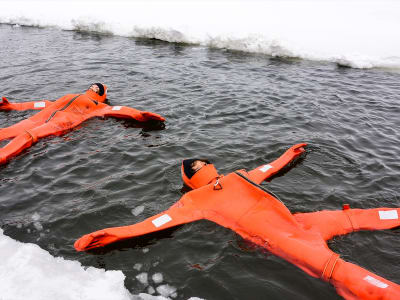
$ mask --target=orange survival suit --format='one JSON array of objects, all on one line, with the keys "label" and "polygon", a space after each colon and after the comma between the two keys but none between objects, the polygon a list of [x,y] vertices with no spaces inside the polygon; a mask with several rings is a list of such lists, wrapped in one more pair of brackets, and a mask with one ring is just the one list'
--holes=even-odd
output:
[{"label": "orange survival suit", "polygon": [[0,105],[0,110],[27,110],[32,109],[41,111],[30,117],[18,123],[7,128],[0,128],[0,141],[7,139],[12,139],[7,145],[0,149],[0,165],[6,163],[11,157],[15,156],[23,150],[29,147],[39,139],[51,135],[61,135],[85,121],[93,117],[103,117],[108,116],[120,118],[131,118],[141,122],[152,120],[164,121],[165,119],[159,115],[154,113],[140,111],[133,108],[122,106],[111,106],[104,103],[107,97],[107,85],[102,85],[103,89],[101,95],[89,89],[83,94],[68,94],[53,102],[48,100],[36,101],[20,103],[10,103],[4,96]]},{"label": "orange survival suit", "polygon": [[184,182],[194,189],[186,194],[176,203],[167,210],[134,225],[103,229],[84,236],[75,242],[75,249],[82,251],[102,246],[116,241],[146,234],[201,219],[207,219],[233,230],[243,237],[296,265],[311,276],[318,277],[333,284],[340,295],[347,299],[400,299],[400,286],[366,270],[354,264],[346,262],[328,248],[326,241],[336,235],[340,235],[360,230],[372,230],[392,228],[400,225],[399,216],[400,208],[358,209],[351,209],[345,206],[344,210],[292,214],[280,200],[259,185],[263,181],[280,170],[303,152],[305,144],[299,144],[292,147],[274,162],[259,167],[249,172],[242,170],[231,173],[225,176],[219,175],[212,164],[207,164],[193,175],[186,172],[185,161],[182,166],[182,174]]}]

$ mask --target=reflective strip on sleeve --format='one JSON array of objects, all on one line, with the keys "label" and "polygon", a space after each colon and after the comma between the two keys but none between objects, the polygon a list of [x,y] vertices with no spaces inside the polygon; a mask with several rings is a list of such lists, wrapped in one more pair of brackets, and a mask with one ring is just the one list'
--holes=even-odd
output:
[{"label": "reflective strip on sleeve", "polygon": [[263,166],[259,169],[260,171],[265,173],[266,172],[270,169],[273,168],[271,165],[268,164]]},{"label": "reflective strip on sleeve", "polygon": [[46,102],[35,102],[34,104],[34,108],[42,108],[46,107]]},{"label": "reflective strip on sleeve", "polygon": [[383,289],[388,287],[388,284],[385,283],[369,275],[367,275],[364,279],[364,280],[373,285]]},{"label": "reflective strip on sleeve", "polygon": [[161,216],[153,220],[152,219],[152,224],[153,223],[155,227],[159,227],[171,221],[173,219],[167,214],[165,214]]},{"label": "reflective strip on sleeve", "polygon": [[118,111],[121,110],[122,106],[113,106],[112,110],[114,111]]},{"label": "reflective strip on sleeve", "polygon": [[381,220],[391,220],[398,219],[398,215],[397,210],[390,210],[386,211],[379,211],[379,216]]}]

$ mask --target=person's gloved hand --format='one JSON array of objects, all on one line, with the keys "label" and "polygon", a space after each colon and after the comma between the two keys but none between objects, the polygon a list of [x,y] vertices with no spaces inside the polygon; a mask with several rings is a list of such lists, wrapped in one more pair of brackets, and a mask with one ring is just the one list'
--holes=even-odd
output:
[{"label": "person's gloved hand", "polygon": [[145,112],[141,112],[142,116],[146,119],[148,120],[152,120],[165,121],[165,120],[166,119],[161,116],[155,113],[144,111]]},{"label": "person's gloved hand", "polygon": [[291,147],[290,150],[296,155],[298,155],[304,152],[305,152],[305,151],[304,147],[307,146],[307,143],[299,143],[301,144],[297,144]]},{"label": "person's gloved hand", "polygon": [[74,243],[74,246],[77,251],[84,251],[89,250],[95,248],[102,247],[106,245],[126,238],[119,232],[110,228],[111,229],[106,229],[91,233],[83,236]]},{"label": "person's gloved hand", "polygon": [[10,110],[10,104],[7,98],[6,97],[2,97],[2,99],[0,103],[0,110]]}]

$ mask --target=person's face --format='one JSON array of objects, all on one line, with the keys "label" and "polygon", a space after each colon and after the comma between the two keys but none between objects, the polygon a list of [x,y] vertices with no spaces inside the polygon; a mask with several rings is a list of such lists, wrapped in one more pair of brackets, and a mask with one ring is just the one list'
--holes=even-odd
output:
[{"label": "person's face", "polygon": [[99,85],[94,84],[90,86],[89,89],[90,90],[91,90],[98,94],[100,90],[98,86]]},{"label": "person's face", "polygon": [[194,172],[196,172],[200,170],[203,166],[207,165],[207,163],[203,161],[197,160],[192,163],[192,168]]}]

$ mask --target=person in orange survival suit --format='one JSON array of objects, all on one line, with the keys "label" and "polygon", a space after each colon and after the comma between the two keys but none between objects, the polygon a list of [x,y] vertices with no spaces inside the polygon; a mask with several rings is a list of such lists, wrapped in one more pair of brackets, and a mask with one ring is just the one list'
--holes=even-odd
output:
[{"label": "person in orange survival suit", "polygon": [[29,118],[7,128],[0,128],[0,141],[7,139],[13,139],[6,146],[0,149],[0,165],[5,163],[11,158],[32,145],[39,139],[51,135],[61,135],[85,121],[94,117],[103,117],[108,116],[122,118],[133,119],[140,122],[144,122],[152,120],[165,121],[163,117],[157,114],[123,106],[112,106],[105,104],[107,97],[107,85],[99,83],[93,83],[84,94],[68,94],[53,102],[48,100],[18,103],[10,103],[4,96],[0,105],[0,110],[42,110]]},{"label": "person in orange survival suit", "polygon": [[347,299],[400,299],[400,286],[354,264],[345,261],[328,248],[326,241],[337,235],[341,235],[355,231],[386,229],[400,226],[399,218],[400,208],[358,209],[350,209],[347,204],[340,210],[292,214],[276,196],[259,185],[263,181],[275,174],[304,152],[304,144],[299,144],[292,147],[274,162],[263,165],[251,171],[240,170],[224,176],[219,174],[213,165],[207,160],[194,159],[183,161],[181,169],[183,180],[193,190],[185,194],[180,200],[165,211],[136,224],[128,226],[108,228],[85,235],[76,241],[74,245],[77,251],[83,251],[106,245],[113,242],[146,234],[201,219],[207,219],[233,230],[244,238],[264,248],[297,266],[310,275],[329,282],[335,286],[339,294]]}]

